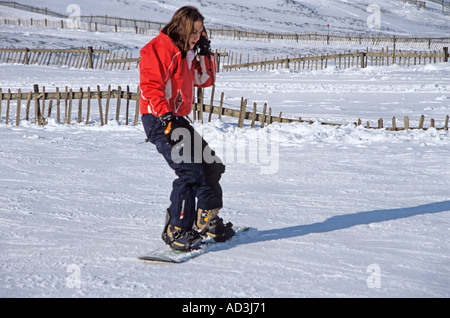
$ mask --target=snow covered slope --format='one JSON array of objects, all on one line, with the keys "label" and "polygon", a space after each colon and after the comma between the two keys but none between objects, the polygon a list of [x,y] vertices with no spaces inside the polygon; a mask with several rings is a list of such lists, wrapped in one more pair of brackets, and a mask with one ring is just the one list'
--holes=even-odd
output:
[{"label": "snow covered slope", "polygon": [[253,226],[249,238],[228,249],[210,253],[177,267],[141,263],[136,256],[164,246],[160,238],[173,174],[152,146],[144,142],[143,129],[112,124],[107,127],[76,125],[68,127],[53,123],[43,128],[24,124],[20,127],[0,125],[1,141],[0,159],[2,163],[0,210],[0,277],[2,297],[359,297],[448,297],[450,277],[449,260],[449,230],[450,202],[448,198],[450,145],[448,133],[433,130],[397,133],[350,127],[334,128],[317,125],[275,125],[263,130],[241,130],[231,123],[215,121],[199,128],[217,149],[221,140],[234,141],[239,151],[249,151],[237,146],[239,141],[279,137],[278,158],[273,174],[260,174],[267,163],[251,164],[248,153],[242,162],[232,160],[230,154],[223,154],[228,168],[223,180],[225,207],[221,216],[235,224]]},{"label": "snow covered slope", "polygon": [[[220,1],[198,0],[191,1],[169,0],[160,1],[148,0],[126,1],[116,0],[94,1],[84,0],[47,0],[38,2],[31,0],[22,0],[18,2],[33,6],[46,7],[53,11],[69,15],[79,13],[72,8],[67,9],[72,3],[79,6],[81,15],[119,16],[125,18],[143,19],[158,22],[165,22],[169,20],[176,9],[183,5],[193,5],[198,7],[204,15],[208,24],[219,26],[228,26],[247,29],[254,29],[273,32],[326,33],[330,24],[330,31],[334,34],[340,33],[375,34],[379,33],[390,34],[435,37],[448,37],[450,15],[442,15],[440,6],[428,1],[426,9],[420,9],[415,5],[396,0],[285,0],[253,0],[249,1],[231,0]],[[369,17],[375,13],[373,6],[379,7],[379,15],[380,28],[369,28],[367,22]]]},{"label": "snow covered slope", "polygon": [[[351,125],[359,116],[364,120],[409,116],[415,126],[420,114],[435,118],[437,127],[443,127],[445,117],[450,111],[450,66],[443,63],[405,68],[394,66],[377,68],[316,71],[283,70],[268,72],[244,70],[219,74],[216,90],[226,92],[226,105],[237,105],[241,97],[268,105],[288,116],[344,123],[341,127],[300,124],[274,124],[263,129],[237,128],[236,120],[227,118],[196,126],[228,165],[222,181],[225,205],[221,216],[237,225],[252,226],[248,237],[221,250],[207,254],[179,266],[152,265],[138,261],[137,256],[164,245],[160,238],[171,185],[174,175],[151,144],[145,143],[142,126],[127,126],[110,118],[108,125],[101,127],[94,112],[90,124],[63,125],[52,120],[44,128],[23,121],[20,126],[5,125],[4,108],[0,125],[0,297],[429,297],[450,297],[450,271],[450,169],[450,136],[448,131],[432,129],[391,132],[384,130],[369,130]],[[285,8],[294,9],[321,26],[322,20],[313,19],[318,11],[332,15],[329,3],[336,3],[335,24],[346,32],[365,31],[366,6],[373,2],[295,1],[250,1],[238,8],[239,1],[203,2],[195,2],[212,22],[219,11],[228,25],[247,25],[274,30],[301,31]],[[0,64],[0,87],[27,90],[35,83],[46,86],[47,91],[67,85],[74,88],[91,86],[130,85],[133,92],[138,82],[138,70],[114,71]],[[137,49],[148,41],[147,37],[130,34],[102,34],[65,30],[41,30],[36,28],[0,27],[0,36],[14,45],[42,44],[44,39],[52,39],[48,46],[65,47],[97,44]],[[188,2],[169,1],[109,1],[108,5],[79,1],[83,14],[105,14],[142,18],[156,7],[163,21],[178,7]],[[387,23],[392,11],[405,16],[396,32],[407,25],[408,35],[416,32],[407,22],[415,13],[432,18],[417,34],[440,34],[445,16],[395,1],[378,1]],[[246,43],[245,49],[277,56],[281,47],[268,43]],[[39,4],[63,13],[68,5],[62,1],[44,1]],[[240,47],[240,42],[218,41],[214,45]],[[327,47],[303,47],[304,50],[327,50]],[[258,19],[250,17],[251,10],[261,12]],[[290,44],[282,44],[283,50],[288,50]]]}]

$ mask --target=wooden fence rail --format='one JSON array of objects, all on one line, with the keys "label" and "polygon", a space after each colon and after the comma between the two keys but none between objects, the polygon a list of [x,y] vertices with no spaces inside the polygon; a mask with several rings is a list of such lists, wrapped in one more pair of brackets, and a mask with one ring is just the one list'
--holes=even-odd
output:
[{"label": "wooden fence rail", "polygon": [[242,62],[243,57],[242,54],[238,55],[233,52],[229,52],[222,60],[221,65],[222,70],[229,71],[244,68],[251,69],[272,70],[280,68],[306,69],[311,70],[325,69],[329,66],[333,65],[339,68],[359,67],[363,68],[367,66],[382,66],[396,64],[400,66],[408,66],[444,62],[448,62],[449,55],[448,48],[445,47],[440,51],[418,52],[414,51],[405,51],[401,50],[389,51],[389,48],[376,51],[367,48],[366,52],[357,51],[353,52],[308,56],[279,57],[267,58],[255,61],[254,58],[250,62],[250,55],[247,56],[247,62]]},{"label": "wooden fence rail", "polygon": [[414,4],[421,8],[425,8],[426,7],[426,3],[425,1],[413,0],[400,0],[407,3]]},{"label": "wooden fence rail", "polygon": [[[219,106],[202,105],[199,103],[195,104],[193,109],[196,111],[198,117],[202,118],[201,113],[208,114],[208,121],[210,120],[212,114],[217,114],[219,119],[223,116],[238,118],[238,127],[242,128],[244,124],[244,120],[250,121],[250,127],[253,128],[258,124],[262,128],[266,125],[278,122],[279,123],[293,123],[298,122],[312,124],[316,121],[302,119],[302,117],[297,118],[286,118],[282,117],[282,111],[277,115],[273,115],[271,107],[267,108],[267,104],[264,104],[262,112],[258,112],[256,103],[253,104],[252,110],[247,110],[247,100],[242,97],[240,109],[226,109]],[[426,127],[425,122],[425,116],[421,114],[418,127],[414,127],[410,126],[409,117],[405,116],[404,119],[404,126],[402,127],[398,125],[398,120],[394,117],[391,122],[393,126],[389,127],[385,126],[383,118],[379,118],[376,125],[371,125],[369,120],[364,124],[360,118],[352,124],[356,126],[362,126],[367,129],[385,129],[389,131],[397,131],[418,129],[422,130],[426,130],[430,128],[434,128],[437,130],[448,130],[449,124],[449,115],[446,116],[443,127],[435,127],[436,120],[431,117],[429,127]],[[340,126],[347,125],[340,123],[320,122],[321,125],[334,126]],[[198,120],[202,122],[201,118]]]},{"label": "wooden fence rail", "polygon": [[[71,125],[73,112],[77,114],[76,119],[77,123],[106,125],[111,118],[126,125],[132,124],[136,126],[139,122],[139,100],[140,96],[139,87],[136,92],[131,92],[128,84],[124,90],[120,86],[112,90],[110,85],[106,91],[101,91],[99,84],[93,91],[89,86],[86,90],[81,89],[75,90],[67,87],[63,90],[56,88],[54,92],[48,92],[44,87],[40,88],[36,83],[32,91],[24,92],[20,89],[16,92],[12,92],[11,89],[0,89],[0,123],[11,124],[10,119],[15,120],[15,125],[19,126],[22,120],[31,121],[39,125],[46,125],[52,116],[58,122]],[[315,121],[298,118],[282,118],[282,111],[278,114],[272,114],[272,109],[265,103],[261,112],[258,112],[256,103],[251,107],[247,107],[247,100],[242,97],[239,107],[233,108],[224,107],[224,95],[222,91],[218,105],[214,98],[215,87],[212,86],[209,105],[205,103],[205,89],[197,89],[197,102],[193,104],[193,121],[205,122],[207,117],[208,122],[211,121],[213,115],[217,115],[220,120],[224,116],[238,118],[238,127],[243,128],[245,120],[249,121],[252,128],[258,126],[262,127],[276,122],[283,123],[299,122],[311,124]],[[377,126],[372,126],[368,120],[364,127],[368,129],[383,129],[395,131],[414,129],[428,129],[425,124],[425,117],[422,115],[416,128],[410,126],[408,117],[404,117],[404,127],[400,127],[397,123],[397,118],[392,118],[392,127],[385,127],[383,119],[379,118]],[[449,122],[449,117],[447,114],[443,127],[436,127],[434,118],[430,119],[429,128],[434,128],[440,130],[448,130]],[[321,122],[321,125],[340,126],[345,124]],[[358,119],[355,125],[363,125],[362,120]]]},{"label": "wooden fence rail", "polygon": [[[279,57],[255,59],[247,55],[247,62],[243,62],[243,55],[232,52],[216,52],[217,66],[217,71],[229,71],[243,68],[252,69],[271,70],[281,68],[305,69],[312,70],[325,69],[330,65],[340,68],[375,66],[380,66],[396,64],[402,66],[407,66],[443,62],[448,62],[448,48],[444,47],[442,51],[430,51],[424,52],[397,50],[393,51],[388,48],[377,51],[368,48],[362,52],[358,51],[352,52],[306,56],[295,55],[291,57]],[[0,48],[0,63],[11,63],[66,66],[77,68],[86,68],[128,70],[138,68],[140,57],[132,57],[131,52],[115,51],[88,47],[77,49],[40,49],[18,48]]]},{"label": "wooden fence rail", "polygon": [[[368,36],[350,35],[308,34],[282,33],[259,32],[253,31],[240,30],[233,28],[212,28],[208,27],[208,34],[211,40],[218,38],[245,41],[272,42],[288,42],[323,45],[358,45],[375,46],[406,47],[418,49],[434,49],[439,50],[446,46],[450,46],[450,37],[431,38],[426,38],[402,36]],[[147,21],[146,25],[138,20],[134,20],[134,26],[129,26],[129,23],[110,25],[106,25],[99,22],[84,22],[80,20],[63,19],[59,20],[48,20],[22,19],[0,19],[0,24],[9,25],[44,27],[62,29],[77,29],[92,32],[99,32],[132,33],[150,36],[154,36],[158,35],[163,23]],[[114,17],[106,17],[99,16],[96,20],[100,21],[104,20],[109,21],[114,18],[119,21],[126,20],[130,20]],[[83,17],[89,20],[96,17]],[[151,26],[150,28],[145,25]]]},{"label": "wooden fence rail", "polygon": [[[124,70],[137,69],[139,65],[140,57],[133,57],[131,52],[127,51],[113,51],[100,48],[98,49],[91,46],[85,48],[69,49],[41,49],[19,48],[0,48],[0,63],[13,63],[30,65],[63,66],[78,68],[88,68],[112,70]],[[220,56],[227,56],[227,53],[217,53],[217,59],[219,62]],[[219,64],[217,64],[218,70],[219,72]]]},{"label": "wooden fence rail", "polygon": [[[448,13],[446,12],[450,11],[450,1],[448,0],[427,0],[427,1],[435,3],[441,5],[441,11],[444,13]],[[408,0],[410,1],[412,0]]]},{"label": "wooden fence rail", "polygon": [[[271,42],[275,41],[307,43],[313,44],[349,44],[389,46],[393,47],[402,46],[420,49],[435,49],[439,50],[446,46],[450,46],[450,37],[432,38],[424,38],[401,36],[369,36],[349,35],[311,34],[262,32],[232,28],[212,28],[211,26],[208,30],[210,39],[219,38],[224,38],[236,40],[265,41]],[[138,34],[151,35],[156,36],[166,23],[152,21],[106,16],[80,16],[76,18],[66,15],[54,12],[45,8],[40,8],[9,1],[0,1],[0,5],[6,6],[47,15],[53,17],[50,19],[44,19],[40,20],[30,19],[0,19],[0,24],[28,26],[48,27],[53,28],[72,28],[94,32],[130,32]]]},{"label": "wooden fence rail", "polygon": [[[110,85],[106,91],[101,91],[99,85],[93,91],[89,86],[86,91],[81,88],[77,90],[70,89],[66,86],[64,90],[57,89],[53,92],[47,92],[44,86],[39,90],[38,85],[34,85],[33,91],[23,93],[20,88],[17,93],[11,92],[11,89],[6,90],[0,88],[0,122],[5,118],[5,123],[8,124],[14,110],[11,105],[11,101],[16,101],[15,122],[18,127],[22,119],[28,121],[34,119],[34,124],[45,125],[51,117],[56,115],[56,121],[61,122],[62,117],[65,124],[71,124],[73,112],[77,110],[77,122],[89,124],[95,114],[95,120],[99,120],[101,125],[107,124],[110,117],[108,116],[115,103],[115,115],[114,119],[118,121],[124,112],[121,108],[123,102],[125,102],[125,124],[128,125],[131,118],[136,126],[138,122],[139,108],[139,88],[137,92],[131,92],[128,85],[125,90],[119,86],[115,89],[111,89]],[[135,105],[134,117],[131,117],[132,108],[129,101],[134,101]],[[5,116],[6,117],[2,117],[2,103],[6,103]],[[98,107],[96,112],[91,105],[92,101],[96,102]],[[22,104],[23,100],[25,103],[25,108]],[[105,105],[101,102],[105,99]]]},{"label": "wooden fence rail", "polygon": [[419,49],[434,49],[439,50],[446,46],[450,45],[450,37],[428,38],[401,36],[371,36],[349,35],[334,35],[314,33],[315,34],[302,34],[288,33],[284,34],[278,33],[258,32],[233,29],[213,29],[209,28],[208,31],[212,35],[211,39],[218,38],[224,38],[243,41],[246,40],[250,41],[273,42],[279,41],[310,44],[331,45],[355,45],[376,46],[403,47]]},{"label": "wooden fence rail", "polygon": [[113,51],[100,48],[98,49],[91,46],[85,48],[69,49],[43,49],[21,48],[0,48],[0,63],[11,63],[24,64],[64,66],[76,68],[115,69],[121,70],[128,69],[134,69],[138,67],[139,58],[133,58],[131,52],[119,51]]}]

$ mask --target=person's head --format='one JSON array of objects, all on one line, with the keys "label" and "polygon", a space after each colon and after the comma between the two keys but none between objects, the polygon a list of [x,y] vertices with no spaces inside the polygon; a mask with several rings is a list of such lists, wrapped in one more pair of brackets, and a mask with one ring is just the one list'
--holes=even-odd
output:
[{"label": "person's head", "polygon": [[162,30],[163,33],[169,36],[185,57],[189,50],[194,48],[200,37],[203,27],[204,18],[197,8],[190,6],[185,6],[178,9],[173,16],[171,20]]}]

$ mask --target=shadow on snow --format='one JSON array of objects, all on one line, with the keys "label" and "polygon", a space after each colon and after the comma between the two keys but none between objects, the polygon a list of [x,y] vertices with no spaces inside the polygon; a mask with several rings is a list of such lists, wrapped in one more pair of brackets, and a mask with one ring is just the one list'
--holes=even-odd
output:
[{"label": "shadow on snow", "polygon": [[395,220],[421,215],[438,213],[448,211],[450,212],[450,201],[445,201],[441,202],[433,203],[413,207],[383,210],[377,210],[341,215],[337,215],[329,218],[322,222],[268,230],[259,230],[252,228],[247,236],[231,241],[226,244],[218,244],[214,250],[225,250],[240,245],[303,236],[314,233],[325,233],[353,227],[356,226]]}]

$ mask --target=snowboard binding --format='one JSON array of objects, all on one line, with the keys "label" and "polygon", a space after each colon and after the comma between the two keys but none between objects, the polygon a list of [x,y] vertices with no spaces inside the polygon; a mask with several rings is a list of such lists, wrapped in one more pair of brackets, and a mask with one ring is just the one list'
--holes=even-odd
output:
[{"label": "snowboard binding", "polygon": [[225,242],[236,234],[232,227],[234,225],[230,222],[224,224],[223,219],[218,216],[219,209],[207,210],[198,209],[197,217],[197,221],[195,227],[198,231],[200,235],[208,237],[212,237],[216,242]]},{"label": "snowboard binding", "polygon": [[162,240],[174,250],[183,252],[187,252],[195,249],[199,249],[203,239],[198,232],[190,228],[183,228],[174,226],[170,224],[170,215],[167,210],[166,217],[166,222],[161,236]]}]

